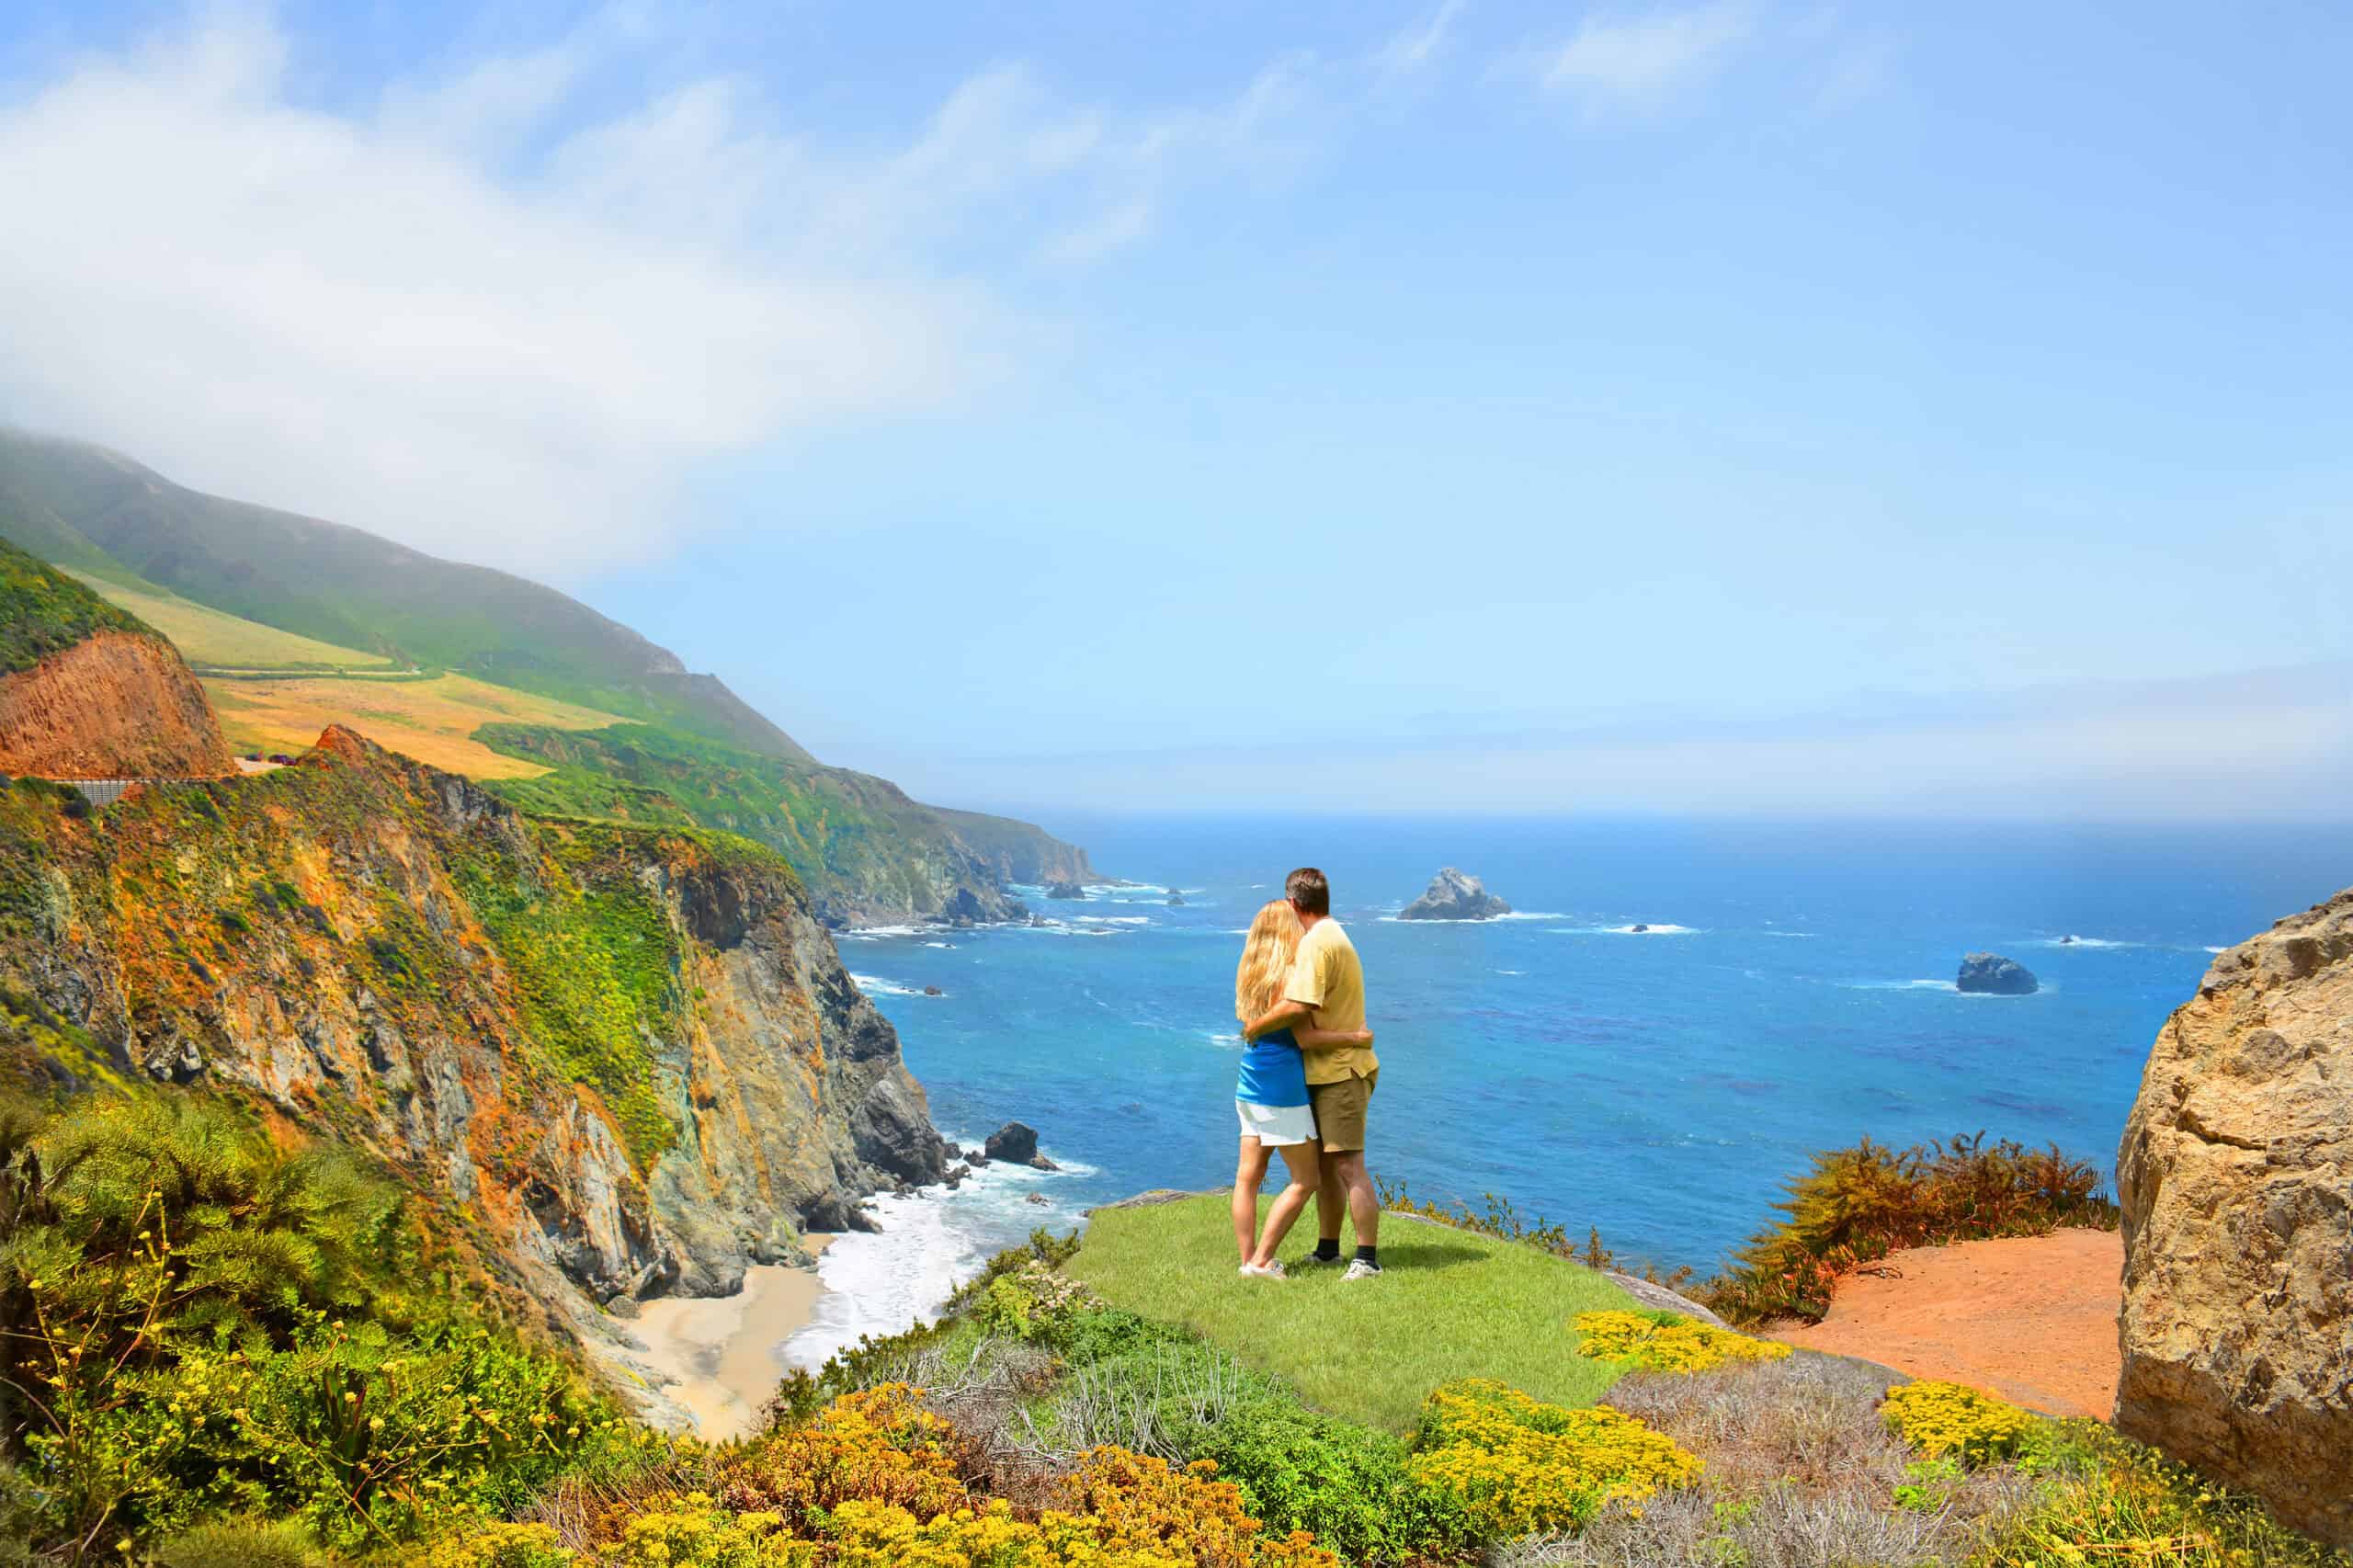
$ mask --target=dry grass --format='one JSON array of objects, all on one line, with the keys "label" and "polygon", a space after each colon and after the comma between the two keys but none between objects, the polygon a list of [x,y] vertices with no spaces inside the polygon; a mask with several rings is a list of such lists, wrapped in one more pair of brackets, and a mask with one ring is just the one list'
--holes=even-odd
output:
[{"label": "dry grass", "polygon": [[1618,1382],[1603,1402],[1638,1416],[1700,1456],[1705,1468],[1699,1486],[1632,1507],[1612,1506],[1577,1538],[1524,1542],[1498,1552],[1496,1562],[1513,1568],[1561,1565],[1708,1564],[1711,1568],[1790,1564],[1794,1568],[1841,1568],[1859,1562],[1909,1568],[1962,1562],[1988,1525],[2024,1506],[2031,1486],[2008,1469],[1964,1471],[1957,1466],[1924,1466],[1887,1428],[1876,1406],[1891,1378],[1860,1363],[1802,1354],[1784,1361],[1737,1366],[1700,1374],[1634,1373]]},{"label": "dry grass", "polygon": [[322,676],[204,680],[204,684],[233,750],[297,753],[308,748],[329,723],[343,723],[389,749],[449,771],[482,779],[531,778],[549,771],[540,765],[499,755],[472,739],[475,731],[488,723],[517,722],[574,730],[598,729],[622,722],[616,716],[454,675],[408,681]]},{"label": "dry grass", "polygon": [[135,590],[91,574],[72,574],[112,603],[131,611],[169,639],[192,665],[229,669],[281,669],[324,666],[338,668],[389,670],[394,667],[381,655],[342,647],[264,625],[171,595]]}]

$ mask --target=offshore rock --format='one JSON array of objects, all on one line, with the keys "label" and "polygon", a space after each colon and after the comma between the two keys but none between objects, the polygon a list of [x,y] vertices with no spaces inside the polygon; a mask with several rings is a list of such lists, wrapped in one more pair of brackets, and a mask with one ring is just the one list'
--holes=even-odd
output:
[{"label": "offshore rock", "polygon": [[1965,956],[1957,973],[1956,989],[1964,993],[2017,995],[2030,994],[2039,991],[2039,982],[2031,972],[2013,960],[1988,952],[1975,952]]},{"label": "offshore rock", "polygon": [[1404,908],[1398,917],[1404,920],[1483,920],[1511,913],[1510,905],[1502,899],[1488,893],[1480,880],[1449,866],[1438,872],[1424,894]]},{"label": "offshore rock", "polygon": [[1045,896],[1051,900],[1072,901],[1084,900],[1086,896],[1084,887],[1075,881],[1057,881],[1049,885]]},{"label": "offshore rock", "polygon": [[1027,1125],[1012,1120],[987,1137],[983,1149],[987,1162],[1001,1161],[1024,1165],[1044,1171],[1059,1170],[1059,1166],[1039,1152],[1037,1132]]},{"label": "offshore rock", "polygon": [[2116,1427],[2219,1479],[2261,1495],[2284,1522],[2330,1543],[2353,1543],[2353,890],[2219,956],[2197,992],[2159,1030],[2117,1158],[2125,1252]]}]

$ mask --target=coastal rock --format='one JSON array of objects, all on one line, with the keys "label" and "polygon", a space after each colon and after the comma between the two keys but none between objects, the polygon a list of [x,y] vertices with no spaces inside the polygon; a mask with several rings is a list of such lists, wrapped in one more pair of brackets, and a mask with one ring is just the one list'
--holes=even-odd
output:
[{"label": "coastal rock", "polygon": [[924,995],[931,997],[942,996],[944,993],[941,988],[936,985],[927,984],[922,988]]},{"label": "coastal rock", "polygon": [[1438,872],[1423,894],[1404,909],[1398,918],[1404,920],[1483,920],[1511,913],[1510,905],[1502,899],[1488,893],[1480,880],[1449,866]]},{"label": "coastal rock", "polygon": [[1051,900],[1072,901],[1084,900],[1086,896],[1084,887],[1074,881],[1058,881],[1049,884],[1045,896]]},{"label": "coastal rock", "polygon": [[1049,1200],[1042,1193],[1032,1191],[1025,1196],[1025,1202],[1032,1205],[1043,1207],[1048,1205]]},{"label": "coastal rock", "polygon": [[2016,995],[2032,994],[2039,990],[2039,983],[2032,973],[2015,960],[1989,952],[1976,952],[1965,956],[1957,973],[1956,988],[1962,993]]},{"label": "coastal rock", "polygon": [[1166,900],[1166,905],[1170,907],[1181,907],[1186,903],[1180,892],[1171,892]]},{"label": "coastal rock", "polygon": [[1012,1120],[988,1137],[983,1146],[986,1160],[1025,1165],[1042,1171],[1058,1171],[1060,1167],[1039,1152],[1037,1131],[1022,1123]]},{"label": "coastal rock", "polygon": [[2160,1028],[2117,1156],[2125,1256],[2116,1427],[2226,1483],[2261,1495],[2283,1521],[2325,1541],[2353,1546],[2353,890],[2220,955],[2192,998]]},{"label": "coastal rock", "polygon": [[1629,927],[1630,932],[1636,934],[1649,933],[1651,927],[1645,923],[1635,923]]}]

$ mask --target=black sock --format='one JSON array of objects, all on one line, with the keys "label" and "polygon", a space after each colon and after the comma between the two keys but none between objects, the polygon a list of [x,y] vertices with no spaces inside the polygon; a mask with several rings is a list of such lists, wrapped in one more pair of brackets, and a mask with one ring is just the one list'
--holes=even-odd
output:
[{"label": "black sock", "polygon": [[1375,1267],[1379,1267],[1377,1257],[1377,1247],[1373,1245],[1360,1245],[1355,1249],[1355,1259]]},{"label": "black sock", "polygon": [[1339,1244],[1336,1238],[1321,1238],[1317,1243],[1313,1256],[1323,1261],[1336,1261],[1339,1254]]}]

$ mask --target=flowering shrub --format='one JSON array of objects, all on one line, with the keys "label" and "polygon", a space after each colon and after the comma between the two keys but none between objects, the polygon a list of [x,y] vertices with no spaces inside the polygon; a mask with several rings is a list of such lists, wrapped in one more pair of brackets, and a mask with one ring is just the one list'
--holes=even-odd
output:
[{"label": "flowering shrub", "polygon": [[729,1458],[721,1470],[721,1497],[729,1507],[745,1512],[775,1512],[795,1527],[816,1513],[853,1500],[899,1507],[921,1521],[960,1506],[968,1500],[961,1471],[962,1446],[951,1424],[919,1404],[920,1391],[896,1382],[835,1398],[807,1426],[770,1433]]},{"label": "flowering shrub", "polygon": [[1421,1480],[1458,1495],[1482,1528],[1499,1539],[1575,1528],[1608,1500],[1634,1501],[1695,1482],[1700,1471],[1700,1460],[1638,1419],[1607,1408],[1572,1409],[1547,1404],[1490,1380],[1468,1380],[1443,1385],[1432,1394],[1424,1414],[1413,1471]]},{"label": "flowering shrub", "polygon": [[1078,1312],[1100,1305],[1088,1289],[1031,1256],[1014,1270],[990,1280],[972,1308],[972,1318],[986,1335],[1026,1340],[1053,1337],[1058,1326]]},{"label": "flowering shrub", "polygon": [[1743,1335],[1667,1312],[1610,1311],[1579,1313],[1574,1321],[1579,1335],[1578,1353],[1588,1358],[1628,1361],[1645,1369],[1673,1372],[1693,1372],[1711,1369],[1732,1360],[1760,1361],[1786,1358],[1791,1353],[1789,1345]]},{"label": "flowering shrub", "polygon": [[560,1546],[555,1530],[548,1525],[488,1522],[441,1537],[410,1549],[397,1559],[401,1568],[564,1568],[575,1561],[574,1554]]},{"label": "flowering shrub", "polygon": [[1205,1563],[1258,1564],[1269,1568],[1339,1568],[1336,1557],[1314,1545],[1312,1535],[1297,1531],[1279,1541],[1264,1539],[1259,1522],[1244,1512],[1240,1490],[1232,1483],[1215,1480],[1216,1462],[1201,1460],[1179,1471],[1162,1460],[1108,1447],[1093,1449],[1061,1484],[1061,1498],[1074,1513],[1087,1518],[1097,1540],[1108,1551],[1131,1553],[1139,1562],[1170,1559]]},{"label": "flowering shrub", "polygon": [[1911,1446],[1931,1458],[1951,1453],[1968,1463],[1984,1464],[2013,1456],[2032,1430],[2034,1419],[2024,1411],[1970,1388],[1950,1382],[1921,1381],[1891,1388],[1881,1407],[1887,1423]]}]

